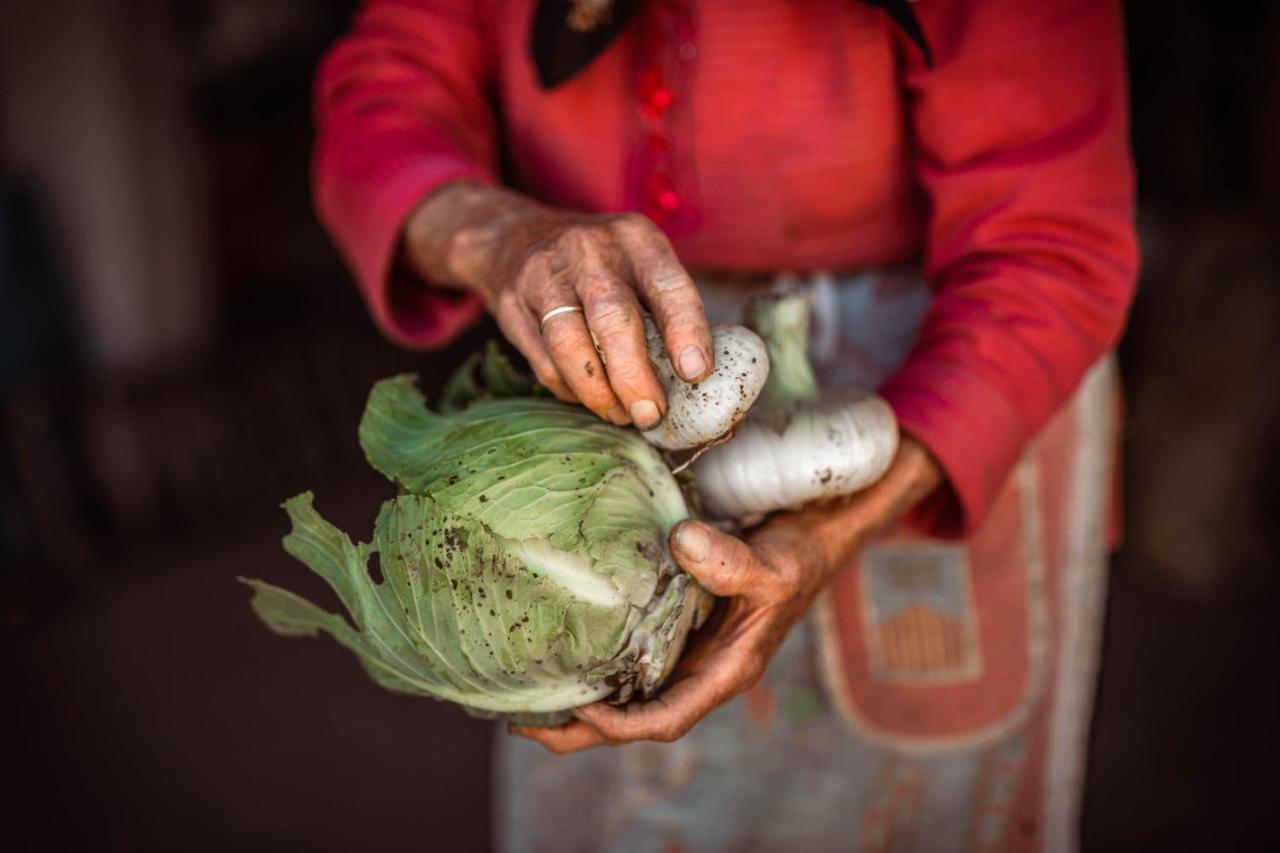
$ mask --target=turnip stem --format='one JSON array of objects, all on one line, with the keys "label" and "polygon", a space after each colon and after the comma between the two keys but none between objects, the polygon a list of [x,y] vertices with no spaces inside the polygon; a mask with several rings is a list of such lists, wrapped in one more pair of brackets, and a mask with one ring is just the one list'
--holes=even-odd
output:
[{"label": "turnip stem", "polygon": [[800,401],[816,399],[819,394],[818,384],[807,356],[807,349],[811,311],[809,297],[801,294],[783,294],[757,298],[750,306],[750,318],[752,327],[765,341],[770,361],[770,371],[761,396],[761,406],[773,410],[783,410]]}]

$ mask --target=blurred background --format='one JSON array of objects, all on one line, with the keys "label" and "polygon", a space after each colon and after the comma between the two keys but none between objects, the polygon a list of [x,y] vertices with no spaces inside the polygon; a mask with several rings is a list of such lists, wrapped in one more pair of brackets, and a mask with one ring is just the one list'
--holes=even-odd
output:
[{"label": "blurred background", "polygon": [[[0,688],[0,764],[12,784],[3,806],[6,848],[278,848],[487,849],[491,728],[445,706],[381,692],[332,644],[280,642],[254,621],[236,575],[263,576],[308,593],[319,583],[279,550],[285,523],[278,501],[308,487],[340,528],[366,530],[386,484],[362,462],[354,427],[373,379],[417,369],[431,393],[456,361],[495,332],[482,327],[445,354],[399,352],[376,335],[337,256],[311,214],[308,180],[310,79],[318,57],[349,21],[351,0],[7,0],[0,9]],[[1083,829],[1086,849],[1260,849],[1277,838],[1280,584],[1275,559],[1280,543],[1280,17],[1276,3],[1128,2],[1144,277],[1121,358],[1130,410],[1126,434],[1127,542],[1113,561],[1101,688],[1091,747]]]}]

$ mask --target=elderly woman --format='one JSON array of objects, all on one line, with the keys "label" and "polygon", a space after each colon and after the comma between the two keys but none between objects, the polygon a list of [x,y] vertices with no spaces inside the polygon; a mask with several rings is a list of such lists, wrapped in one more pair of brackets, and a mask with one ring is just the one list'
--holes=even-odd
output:
[{"label": "elderly woman", "polygon": [[498,746],[499,837],[508,850],[984,849],[1073,847],[1096,660],[1117,412],[1107,353],[1120,335],[1134,284],[1136,261],[1119,4],[1001,0],[631,0],[368,0],[319,73],[315,183],[319,210],[358,278],[374,319],[391,340],[415,348],[443,347],[487,311],[548,389],[616,424],[654,425],[667,405],[644,352],[642,311],[653,314],[678,371],[695,381],[714,367],[706,317],[735,319],[747,297],[781,274],[804,281],[818,309],[813,356],[828,383],[873,385],[897,412],[903,441],[888,475],[854,498],[777,515],[739,540],[695,521],[678,526],[670,544],[681,565],[727,602],[723,619],[699,636],[672,684],[651,703],[583,708],[562,728],[518,728]]}]

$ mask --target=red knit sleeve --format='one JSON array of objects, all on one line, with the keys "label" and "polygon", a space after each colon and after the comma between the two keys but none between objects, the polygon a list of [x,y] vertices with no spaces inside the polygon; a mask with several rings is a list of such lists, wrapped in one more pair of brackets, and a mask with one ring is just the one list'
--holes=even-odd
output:
[{"label": "red knit sleeve", "polygon": [[435,187],[461,177],[493,181],[496,170],[495,125],[488,98],[491,70],[479,19],[481,3],[471,0],[365,0],[350,33],[333,47],[320,67],[314,91],[317,137],[313,160],[314,195],[320,218],[335,240],[356,277],[375,321],[388,338],[407,346],[427,347],[445,344],[482,314],[479,299],[429,286],[398,269],[395,262],[403,223],[412,211]]},{"label": "red knit sleeve", "polygon": [[1119,3],[1096,0],[1045,3],[1041,0],[926,0],[913,6],[933,50],[934,66],[927,69],[908,44],[905,77],[916,143],[917,175],[931,202],[925,268],[936,295],[912,355],[882,388],[905,429],[929,447],[945,470],[950,487],[918,509],[915,521],[937,535],[961,534],[978,524],[1031,436],[1072,393],[1084,371],[1119,339],[1133,294],[1138,259],[1133,218],[1133,178],[1127,138],[1127,102]]}]

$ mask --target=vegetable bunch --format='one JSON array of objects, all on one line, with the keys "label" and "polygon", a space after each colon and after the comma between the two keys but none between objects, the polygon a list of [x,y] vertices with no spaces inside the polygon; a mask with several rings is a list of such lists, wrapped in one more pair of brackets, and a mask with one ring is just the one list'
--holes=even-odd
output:
[{"label": "vegetable bunch", "polygon": [[897,445],[896,425],[889,407],[873,395],[857,392],[820,393],[805,354],[810,309],[804,297],[783,295],[754,303],[750,320],[765,339],[740,326],[713,329],[716,366],[711,376],[694,385],[679,378],[662,349],[657,329],[649,328],[650,361],[667,390],[668,410],[662,424],[643,433],[605,423],[585,410],[552,400],[515,371],[494,345],[468,362],[446,386],[438,411],[432,411],[408,374],[375,384],[359,427],[360,443],[370,464],[399,487],[399,494],[381,505],[369,543],[354,541],[317,514],[309,491],[283,504],[293,525],[284,549],[329,583],[347,614],[334,613],[263,580],[244,580],[255,590],[251,605],[268,627],[286,637],[328,634],[355,654],[373,679],[391,690],[457,702],[473,713],[549,725],[566,719],[567,710],[605,698],[618,702],[655,693],[674,665],[689,633],[708,615],[712,598],[670,558],[666,537],[691,511],[671,459],[656,450],[691,451],[698,495],[708,514],[745,525],[769,512],[860,489],[882,475]]},{"label": "vegetable bunch", "polygon": [[855,389],[820,390],[806,353],[811,311],[809,298],[793,293],[760,297],[749,306],[750,323],[767,344],[770,367],[761,397],[730,441],[708,450],[692,464],[703,511],[713,517],[749,524],[776,510],[795,509],[806,503],[849,495],[875,482],[885,473],[898,447],[897,421],[888,403],[873,393]]}]

